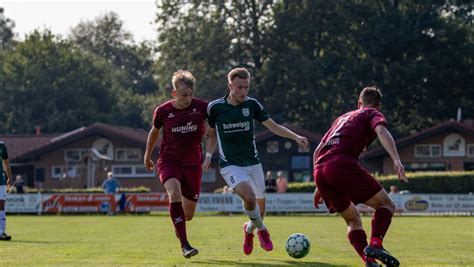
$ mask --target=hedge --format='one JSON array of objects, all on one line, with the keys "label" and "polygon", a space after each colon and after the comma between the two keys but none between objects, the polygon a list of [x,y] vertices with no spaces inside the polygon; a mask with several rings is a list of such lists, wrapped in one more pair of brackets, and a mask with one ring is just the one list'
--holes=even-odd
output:
[{"label": "hedge", "polygon": [[[464,172],[426,172],[406,173],[410,182],[407,183],[399,181],[395,175],[375,177],[382,183],[382,185],[388,192],[391,185],[396,185],[400,191],[403,190],[407,190],[413,193],[435,193],[439,194],[443,193],[448,194],[466,194],[474,192],[474,171],[468,171]],[[314,192],[314,182],[305,182],[303,183],[290,183],[289,186],[288,192]]]}]

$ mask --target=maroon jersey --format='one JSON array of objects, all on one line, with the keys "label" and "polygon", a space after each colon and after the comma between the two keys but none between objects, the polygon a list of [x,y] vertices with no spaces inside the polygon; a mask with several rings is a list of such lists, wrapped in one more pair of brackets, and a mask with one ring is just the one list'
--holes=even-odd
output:
[{"label": "maroon jersey", "polygon": [[385,116],[375,108],[361,108],[347,113],[337,118],[332,125],[321,141],[324,145],[320,151],[317,160],[315,164],[319,164],[331,161],[336,161],[340,162],[349,161],[357,161],[359,156],[362,152],[376,137],[375,127],[380,124],[386,125]]},{"label": "maroon jersey", "polygon": [[194,97],[190,106],[184,109],[178,109],[172,106],[172,100],[168,101],[155,109],[153,121],[154,127],[158,129],[162,128],[163,135],[163,139],[160,150],[160,160],[171,161],[184,165],[196,165],[201,164],[202,158],[202,154],[201,141],[205,131],[204,123],[206,116],[208,102]]}]

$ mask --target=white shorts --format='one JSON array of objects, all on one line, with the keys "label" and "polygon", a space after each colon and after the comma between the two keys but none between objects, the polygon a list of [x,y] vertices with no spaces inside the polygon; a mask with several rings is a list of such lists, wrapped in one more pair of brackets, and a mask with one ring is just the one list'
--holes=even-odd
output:
[{"label": "white shorts", "polygon": [[0,200],[6,200],[7,189],[6,185],[1,185],[0,188]]},{"label": "white shorts", "polygon": [[233,189],[239,184],[246,181],[249,182],[255,194],[257,199],[261,199],[265,198],[265,186],[263,169],[261,163],[256,165],[248,166],[244,167],[232,165],[222,168],[220,171],[228,186]]}]

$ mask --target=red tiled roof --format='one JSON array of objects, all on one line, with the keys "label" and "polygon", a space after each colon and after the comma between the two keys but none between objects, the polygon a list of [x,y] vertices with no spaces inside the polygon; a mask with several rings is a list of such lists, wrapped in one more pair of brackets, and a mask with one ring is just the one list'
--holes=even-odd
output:
[{"label": "red tiled roof", "polygon": [[[405,147],[432,136],[438,134],[445,132],[449,130],[453,130],[468,134],[474,135],[474,127],[472,121],[460,122],[454,121],[452,120],[443,122],[421,131],[405,137],[399,139],[395,141],[396,145],[398,149]],[[367,151],[361,155],[361,159],[365,159],[365,160],[374,158],[388,154],[383,147],[378,147]]]},{"label": "red tiled roof", "polygon": [[61,134],[44,134],[40,135],[28,134],[19,134],[17,135],[0,135],[0,141],[4,142],[7,148],[10,161],[11,160],[16,158],[19,156],[29,152],[40,147],[47,145],[52,139]]}]

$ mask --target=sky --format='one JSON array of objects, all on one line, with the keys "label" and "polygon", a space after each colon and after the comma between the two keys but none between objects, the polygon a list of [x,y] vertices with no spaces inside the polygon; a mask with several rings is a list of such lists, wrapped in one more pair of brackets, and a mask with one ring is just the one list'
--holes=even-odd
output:
[{"label": "sky", "polygon": [[124,22],[124,28],[132,33],[135,41],[156,40],[156,32],[153,24],[156,9],[155,4],[155,0],[129,0],[125,1],[97,0],[33,0],[24,1],[20,0],[15,1],[11,0],[0,0],[0,7],[4,7],[4,14],[6,18],[12,19],[15,23],[14,31],[17,35],[16,39],[23,39],[26,34],[30,33],[35,29],[50,29],[52,33],[67,36],[71,29],[81,21],[88,21],[93,20],[97,17],[111,11],[115,11]]}]

